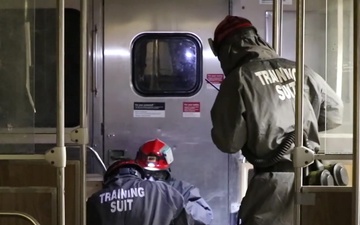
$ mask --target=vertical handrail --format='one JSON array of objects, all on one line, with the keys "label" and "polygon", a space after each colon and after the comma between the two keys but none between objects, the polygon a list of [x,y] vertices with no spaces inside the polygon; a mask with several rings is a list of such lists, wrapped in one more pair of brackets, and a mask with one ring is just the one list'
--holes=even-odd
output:
[{"label": "vertical handrail", "polygon": [[65,137],[65,115],[64,106],[65,108],[64,99],[64,88],[65,84],[64,80],[65,76],[64,71],[64,49],[65,43],[64,39],[65,13],[64,0],[57,0],[57,21],[58,25],[57,56],[57,130],[56,128],[57,133],[56,137],[57,149],[61,158],[62,163],[57,166],[57,176],[58,210],[58,225],[65,225],[65,170],[66,160]]},{"label": "vertical handrail", "polygon": [[280,57],[282,54],[282,45],[283,29],[283,17],[284,19],[283,14],[284,14],[283,7],[284,3],[283,5],[283,0],[280,0],[279,5],[279,21],[280,21],[278,34],[279,40],[278,52],[277,52]]},{"label": "vertical handrail", "polygon": [[353,41],[354,45],[353,60],[354,65],[353,72],[354,86],[353,93],[354,97],[353,110],[353,199],[353,225],[359,225],[360,223],[359,201],[360,191],[359,189],[360,185],[359,172],[360,174],[360,156],[359,152],[360,146],[359,138],[360,132],[360,106],[359,102],[360,98],[360,89],[359,91],[360,80],[359,73],[360,47],[359,43],[360,39],[360,22],[359,24],[360,17],[359,12],[360,8],[360,4],[357,0],[353,0],[353,11]]},{"label": "vertical handrail", "polygon": [[233,15],[233,0],[228,0],[228,15]]},{"label": "vertical handrail", "polygon": [[[88,0],[81,0],[81,51],[80,55],[81,59],[81,74],[80,91],[81,95],[80,100],[80,128],[88,128],[87,105],[87,55],[88,51],[87,46],[87,39],[88,13]],[[81,224],[84,225],[86,224],[86,169],[87,153],[87,149],[85,141],[82,141],[80,149],[81,153],[80,160],[80,165],[81,169],[80,174],[80,187],[81,201],[80,206],[81,210],[80,215]],[[83,129],[85,132],[87,132],[87,129]],[[86,133],[82,134],[85,135],[89,135]]]},{"label": "vertical handrail", "polygon": [[35,218],[28,214],[21,212],[0,212],[0,216],[7,216],[20,217],[25,219],[29,221],[34,225],[40,225],[40,224]]},{"label": "vertical handrail", "polygon": [[[336,72],[336,92],[340,97],[340,99],[342,95],[343,77],[343,66],[344,48],[343,37],[344,33],[342,32],[337,32],[337,54],[336,65],[337,65]],[[337,27],[342,29],[344,26],[344,11],[343,0],[337,0]]]},{"label": "vertical handrail", "polygon": [[[303,91],[304,81],[304,36],[305,4],[305,0],[297,0],[296,11],[296,91],[295,122],[295,151],[297,151],[297,147],[303,147],[303,97],[304,89]],[[295,167],[295,176],[294,180],[295,186],[295,193],[294,216],[294,225],[300,225],[301,219],[301,214],[299,200],[300,202],[300,194],[302,186],[302,176],[303,176],[301,167]]]},{"label": "vertical handrail", "polygon": [[283,1],[281,0],[273,0],[273,23],[272,42],[273,42],[272,45],[274,49],[279,56],[281,55],[282,40],[282,36],[283,10]]}]

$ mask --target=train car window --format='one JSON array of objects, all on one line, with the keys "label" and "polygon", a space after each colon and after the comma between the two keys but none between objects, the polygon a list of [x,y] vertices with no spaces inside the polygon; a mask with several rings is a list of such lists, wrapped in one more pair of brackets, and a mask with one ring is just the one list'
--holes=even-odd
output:
[{"label": "train car window", "polygon": [[[35,18],[37,31],[35,35],[35,85],[37,112],[35,115],[35,127],[56,127],[56,98],[57,94],[56,85],[57,84],[56,75],[57,62],[56,61],[56,48],[57,38],[56,33],[57,29],[56,25],[56,9],[37,9]],[[80,62],[80,11],[66,8],[65,13],[65,72],[65,127],[74,127],[80,124]],[[49,24],[54,24],[54,26],[49,26]]]},{"label": "train car window", "polygon": [[[57,17],[56,9],[41,9],[31,10],[31,29],[36,30],[30,35],[31,45],[31,51],[33,63],[30,69],[30,77],[26,77],[24,60],[25,50],[24,11],[19,9],[0,9],[0,20],[8,22],[2,24],[0,28],[1,33],[0,42],[0,79],[1,83],[0,90],[0,128],[8,127],[10,125],[16,128],[34,126],[37,128],[51,128],[56,127],[56,117],[57,107],[56,102],[57,90],[56,86],[57,60],[56,62],[57,25],[56,21]],[[80,38],[80,11],[73,9],[65,9],[65,127],[74,127],[80,124]],[[33,99],[34,105],[30,105],[29,94],[26,88],[27,84],[30,86],[29,91]],[[13,51],[14,47],[19,51]],[[36,107],[36,113],[33,111]]]},{"label": "train car window", "polygon": [[136,37],[133,43],[132,54],[132,80],[135,91],[142,96],[190,96],[196,94],[200,88],[202,83],[202,48],[200,40],[193,35],[188,33],[145,33]]}]

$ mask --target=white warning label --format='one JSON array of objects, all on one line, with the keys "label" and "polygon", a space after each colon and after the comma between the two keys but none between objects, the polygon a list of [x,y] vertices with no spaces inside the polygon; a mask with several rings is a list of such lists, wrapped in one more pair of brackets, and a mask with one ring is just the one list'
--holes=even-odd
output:
[{"label": "white warning label", "polygon": [[164,118],[165,116],[165,103],[163,102],[134,102],[134,106],[133,117],[141,117],[160,118]]}]

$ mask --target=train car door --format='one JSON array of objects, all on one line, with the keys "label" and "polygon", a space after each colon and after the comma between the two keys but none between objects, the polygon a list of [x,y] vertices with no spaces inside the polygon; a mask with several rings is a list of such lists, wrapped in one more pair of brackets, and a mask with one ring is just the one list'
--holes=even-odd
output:
[{"label": "train car door", "polygon": [[211,0],[205,2],[198,0],[189,0],[174,2],[160,0],[148,1],[144,0],[128,1],[109,0],[104,2],[104,158],[107,163],[111,162],[114,156],[124,154],[129,157],[134,157],[140,145],[150,139],[159,138],[167,143],[172,147],[175,160],[172,165],[172,173],[175,178],[184,180],[198,187],[202,195],[212,208],[214,213],[213,223],[218,225],[229,224],[230,218],[230,205],[239,199],[232,197],[232,191],[236,192],[238,183],[234,175],[230,182],[229,173],[238,166],[236,157],[221,153],[213,144],[210,135],[211,126],[210,110],[218,90],[203,82],[205,78],[212,79],[215,83],[222,79],[222,74],[219,62],[213,55],[206,40],[213,36],[213,32],[216,26],[227,14],[228,7],[227,2]]}]

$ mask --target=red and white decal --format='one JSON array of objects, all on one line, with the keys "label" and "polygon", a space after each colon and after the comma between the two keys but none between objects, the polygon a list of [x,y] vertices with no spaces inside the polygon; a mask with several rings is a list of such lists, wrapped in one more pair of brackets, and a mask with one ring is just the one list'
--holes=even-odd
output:
[{"label": "red and white decal", "polygon": [[[224,74],[207,74],[206,77],[207,81],[208,79],[207,85],[207,89],[212,89],[216,90],[216,88],[220,89],[220,85],[224,79]],[[214,88],[211,84],[213,84],[215,86]],[[212,83],[210,84],[209,82],[210,82]]]},{"label": "red and white decal", "polygon": [[200,102],[183,102],[183,117],[199,117],[201,116],[200,109]]}]

